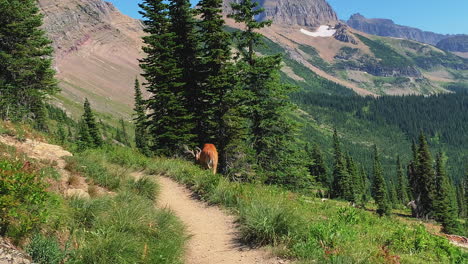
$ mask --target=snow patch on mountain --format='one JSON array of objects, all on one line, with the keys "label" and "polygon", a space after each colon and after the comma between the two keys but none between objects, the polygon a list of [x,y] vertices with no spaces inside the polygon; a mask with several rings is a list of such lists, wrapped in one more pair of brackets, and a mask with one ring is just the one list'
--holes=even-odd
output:
[{"label": "snow patch on mountain", "polygon": [[329,26],[325,25],[321,25],[315,32],[312,32],[305,29],[300,28],[300,32],[306,35],[314,37],[332,37],[336,32],[337,31],[333,28]]}]

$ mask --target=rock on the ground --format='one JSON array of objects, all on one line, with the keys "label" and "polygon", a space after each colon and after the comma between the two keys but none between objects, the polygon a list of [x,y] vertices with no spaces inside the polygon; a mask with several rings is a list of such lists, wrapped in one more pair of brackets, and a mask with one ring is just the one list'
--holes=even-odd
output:
[{"label": "rock on the ground", "polygon": [[90,195],[85,190],[81,189],[68,189],[66,192],[66,197],[74,197],[84,199],[90,199]]},{"label": "rock on the ground", "polygon": [[24,253],[19,250],[14,246],[7,240],[3,238],[0,237],[0,264],[31,264],[32,262],[30,257]]},{"label": "rock on the ground", "polygon": [[349,43],[353,43],[351,44],[357,45],[358,43],[354,36],[349,32],[348,26],[345,25],[340,23],[341,24],[336,25],[335,27],[336,31],[333,36],[336,39],[342,42]]}]

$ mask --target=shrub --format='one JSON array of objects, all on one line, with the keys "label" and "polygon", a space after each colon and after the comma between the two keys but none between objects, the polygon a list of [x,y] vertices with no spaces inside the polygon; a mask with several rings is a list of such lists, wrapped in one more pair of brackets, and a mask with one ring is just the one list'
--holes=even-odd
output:
[{"label": "shrub", "polygon": [[47,216],[46,204],[50,196],[45,190],[46,186],[41,177],[41,174],[31,169],[29,163],[20,161],[11,161],[6,159],[0,161],[0,235],[7,234],[15,239],[20,239],[30,231],[46,220]]},{"label": "shrub", "polygon": [[[451,245],[450,244],[447,239],[429,234],[423,225],[419,225],[413,228],[401,227],[395,231],[387,241],[390,248],[398,252],[403,252],[411,255],[420,253],[425,256],[428,262],[436,262],[438,261],[446,263],[463,263],[467,256],[459,249]],[[433,254],[423,254],[429,250]]]}]

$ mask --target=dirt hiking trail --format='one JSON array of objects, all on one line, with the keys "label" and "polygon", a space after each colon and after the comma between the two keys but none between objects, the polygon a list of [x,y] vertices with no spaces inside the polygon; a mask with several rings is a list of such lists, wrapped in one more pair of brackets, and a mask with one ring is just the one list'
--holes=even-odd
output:
[{"label": "dirt hiking trail", "polygon": [[238,231],[236,226],[234,217],[226,214],[222,210],[215,206],[210,206],[193,198],[193,194],[185,187],[166,177],[157,176],[157,181],[161,188],[158,200],[158,206],[171,209],[187,227],[188,234],[191,236],[188,242],[185,260],[186,264],[235,264],[239,263],[246,264],[281,264],[290,262],[273,256],[263,249],[253,249],[238,243]]}]

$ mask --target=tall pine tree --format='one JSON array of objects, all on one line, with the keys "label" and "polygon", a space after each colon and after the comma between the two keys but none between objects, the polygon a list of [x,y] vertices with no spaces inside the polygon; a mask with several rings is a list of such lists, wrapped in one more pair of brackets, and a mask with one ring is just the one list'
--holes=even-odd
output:
[{"label": "tall pine tree", "polygon": [[451,234],[456,234],[459,230],[457,219],[457,209],[454,205],[453,196],[453,187],[450,183],[449,177],[446,172],[446,157],[442,153],[438,153],[436,157],[436,167],[435,190],[435,194],[434,198],[433,207],[435,219],[441,223],[443,227],[443,232]]},{"label": "tall pine tree", "polygon": [[84,113],[82,117],[84,124],[86,128],[85,129],[89,134],[91,141],[93,147],[99,147],[103,145],[103,141],[102,136],[97,123],[96,121],[89,102],[87,98],[85,99],[84,108]]},{"label": "tall pine tree", "polygon": [[406,177],[404,176],[403,169],[400,158],[400,156],[397,156],[396,166],[397,186],[397,197],[400,203],[404,205],[405,205],[409,202],[408,191],[408,185]]},{"label": "tall pine tree", "polygon": [[193,128],[190,121],[192,117],[186,108],[187,104],[186,99],[183,78],[183,69],[180,68],[175,53],[177,46],[175,33],[170,31],[171,26],[168,9],[168,5],[163,1],[155,1],[145,0],[140,6],[143,10],[141,13],[144,19],[145,28],[144,30],[148,35],[143,38],[145,44],[143,49],[147,56],[140,61],[140,66],[144,71],[143,76],[147,81],[146,88],[152,94],[148,101],[148,107],[151,111],[149,115],[149,129],[154,141],[152,145],[153,151],[160,154],[171,155],[176,154],[182,145],[190,143],[194,136],[191,132]]},{"label": "tall pine tree", "polygon": [[281,184],[295,186],[302,186],[310,184],[311,180],[306,169],[305,162],[301,157],[303,148],[299,148],[295,138],[297,125],[289,116],[295,107],[290,101],[289,94],[294,88],[280,83],[280,72],[282,60],[280,55],[268,56],[261,57],[255,54],[255,50],[262,42],[262,35],[255,31],[270,25],[270,21],[259,22],[254,18],[265,10],[258,8],[258,3],[247,0],[243,0],[238,3],[232,3],[233,14],[229,15],[237,22],[244,24],[244,30],[236,34],[240,61],[238,63],[245,72],[243,83],[245,93],[251,97],[245,102],[249,109],[251,140],[256,162],[260,172],[264,177],[267,183]]},{"label": "tall pine tree", "polygon": [[92,137],[90,136],[89,129],[83,118],[78,122],[78,138],[77,136],[78,141],[77,143],[79,151],[83,151],[89,148],[93,147],[94,143]]},{"label": "tall pine tree", "polygon": [[184,99],[185,107],[191,115],[189,119],[186,120],[194,130],[192,132],[196,135],[196,125],[203,116],[198,114],[200,110],[200,106],[203,102],[200,86],[200,62],[199,58],[201,38],[196,30],[196,21],[194,17],[196,11],[191,8],[190,0],[170,0],[168,5],[170,22],[169,32],[174,33],[174,58],[177,63],[177,67],[181,69],[181,74],[178,81],[181,83],[181,88]]},{"label": "tall pine tree", "polygon": [[401,202],[398,197],[397,190],[396,191],[397,187],[394,182],[393,179],[390,179],[388,183],[388,191],[387,191],[390,204],[391,204],[392,208],[398,208],[398,206]]},{"label": "tall pine tree", "polygon": [[345,159],[346,157],[346,162],[347,170],[349,177],[349,182],[348,186],[350,186],[345,190],[344,197],[346,200],[351,202],[357,204],[362,193],[360,179],[359,171],[357,165],[354,160],[350,155],[351,154],[347,153]]},{"label": "tall pine tree", "polygon": [[[231,38],[229,33],[224,30],[225,22],[222,15],[222,0],[201,0],[198,5],[198,12],[200,19],[198,24],[201,41],[199,74],[200,80],[199,86],[201,99],[198,108],[195,132],[197,136],[197,141],[199,145],[210,142],[217,146],[219,155],[219,171],[226,174],[229,163],[235,162],[232,157],[227,156],[229,152],[235,152],[232,148],[235,144],[231,141],[243,133],[244,128],[243,121],[235,113],[239,110],[237,100],[235,97],[237,87],[234,69],[231,60]],[[236,125],[235,119],[237,119],[239,126]]]},{"label": "tall pine tree", "polygon": [[347,169],[345,157],[343,153],[342,154],[341,144],[339,139],[337,130],[335,128],[333,136],[334,158],[333,180],[331,189],[331,193],[333,198],[339,198],[346,199],[346,194],[351,187],[350,185],[349,174]]},{"label": "tall pine tree", "polygon": [[312,148],[313,149],[309,151],[309,155],[311,159],[311,163],[309,166],[309,173],[314,177],[316,181],[322,184],[322,186],[327,186],[329,185],[328,178],[328,173],[327,168],[322,152],[319,147],[318,144],[314,144]]},{"label": "tall pine tree", "polygon": [[419,144],[416,155],[414,155],[416,159],[413,163],[414,168],[411,174],[412,182],[412,192],[414,196],[416,207],[416,217],[423,218],[429,218],[433,213],[433,207],[435,191],[435,173],[433,167],[433,162],[427,141],[425,136],[421,133],[419,140]]},{"label": "tall pine tree", "polygon": [[52,68],[52,52],[51,41],[47,38],[44,30],[40,29],[42,25],[42,16],[39,12],[36,0],[13,0],[9,1],[0,1],[0,118],[5,119],[19,120],[23,119],[27,116],[32,116],[35,120],[36,127],[46,131],[44,103],[47,95],[57,92],[58,90],[54,76],[55,72]]},{"label": "tall pine tree", "polygon": [[142,154],[149,156],[150,154],[149,141],[147,129],[147,120],[145,111],[146,107],[146,104],[143,98],[140,86],[139,80],[137,78],[135,81],[135,99],[134,112],[135,134],[135,142],[137,149],[139,149]]},{"label": "tall pine tree", "polygon": [[388,197],[386,185],[383,175],[383,172],[380,160],[378,151],[376,146],[374,146],[374,150],[373,179],[373,187],[372,189],[373,197],[377,206],[377,212],[380,216],[385,215],[389,215],[391,212]]},{"label": "tall pine tree", "polygon": [[371,194],[370,190],[371,188],[369,179],[368,174],[364,167],[361,165],[359,172],[360,174],[361,180],[360,178],[361,189],[362,191],[360,199],[358,202],[359,205],[364,208],[366,204],[370,199],[371,198]]}]

